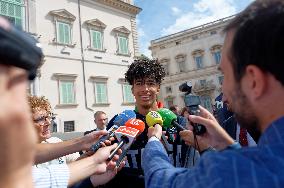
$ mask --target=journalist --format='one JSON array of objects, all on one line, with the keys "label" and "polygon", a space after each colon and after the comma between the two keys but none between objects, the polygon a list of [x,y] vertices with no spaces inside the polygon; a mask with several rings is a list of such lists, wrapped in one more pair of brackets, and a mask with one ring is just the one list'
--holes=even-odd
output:
[{"label": "journalist", "polygon": [[283,59],[284,59],[283,47],[284,41],[283,35],[284,31],[284,4],[283,0],[256,0],[241,13],[234,18],[229,25],[225,28],[226,36],[223,48],[220,69],[224,73],[223,91],[231,105],[232,111],[234,111],[237,120],[242,127],[260,130],[261,136],[256,147],[251,147],[241,148],[233,140],[220,126],[212,114],[202,108],[200,116],[189,116],[190,121],[204,125],[207,132],[199,138],[212,145],[221,152],[210,152],[203,155],[198,165],[191,169],[174,168],[170,163],[161,143],[159,141],[162,131],[160,126],[156,126],[148,130],[148,134],[149,140],[142,155],[142,166],[144,170],[145,176],[146,187],[221,187],[268,187],[272,188],[277,187],[283,187],[284,183],[284,102],[282,99],[284,95]]},{"label": "journalist", "polygon": [[37,47],[37,42],[26,34],[18,31],[6,20],[0,16],[0,148],[1,152],[0,165],[0,187],[33,187],[32,180],[32,167],[35,151],[36,135],[32,124],[31,115],[27,101],[26,89],[28,86],[28,78],[33,79],[35,75],[34,73],[40,64],[42,56],[41,48]]}]

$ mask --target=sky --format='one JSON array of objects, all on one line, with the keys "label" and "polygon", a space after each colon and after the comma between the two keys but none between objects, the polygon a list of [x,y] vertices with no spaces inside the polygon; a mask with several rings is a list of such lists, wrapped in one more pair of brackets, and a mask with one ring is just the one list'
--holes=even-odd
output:
[{"label": "sky", "polygon": [[147,49],[150,45],[150,41],[158,38],[194,27],[226,17],[236,14],[243,10],[246,6],[250,4],[253,0],[134,0],[134,4],[143,10],[138,14],[137,19],[137,24],[139,43],[140,53],[141,53],[151,58],[151,52]]}]

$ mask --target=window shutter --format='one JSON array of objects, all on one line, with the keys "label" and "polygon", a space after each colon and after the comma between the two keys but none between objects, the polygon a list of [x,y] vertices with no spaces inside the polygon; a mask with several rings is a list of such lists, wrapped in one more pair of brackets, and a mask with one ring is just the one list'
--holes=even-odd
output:
[{"label": "window shutter", "polygon": [[18,1],[20,0],[15,1],[9,0],[11,1],[0,1],[0,15],[1,15],[7,18],[9,21],[17,26],[22,28],[23,23],[22,23],[24,15],[24,4],[22,0]]},{"label": "window shutter", "polygon": [[75,103],[74,90],[74,83],[72,82],[62,81],[61,84],[61,104],[73,104]]},{"label": "window shutter", "polygon": [[64,43],[64,27],[63,23],[58,22],[58,35],[59,39],[57,40],[61,43]]},{"label": "window shutter", "polygon": [[98,49],[101,50],[102,48],[102,36],[101,32],[97,31],[92,31],[92,37],[93,47],[94,49]]},{"label": "window shutter", "polygon": [[61,91],[62,95],[61,93],[62,98],[62,102],[60,103],[65,104],[67,103],[67,93],[66,84],[65,83],[61,83]]},{"label": "window shutter", "polygon": [[125,52],[124,50],[125,54],[128,54],[128,40],[129,39],[125,38]]},{"label": "window shutter", "polygon": [[70,26],[68,24],[64,24],[64,40],[65,38],[64,43],[66,44],[70,44]]},{"label": "window shutter", "polygon": [[107,103],[107,99],[106,84],[104,83],[96,83],[96,103]]}]

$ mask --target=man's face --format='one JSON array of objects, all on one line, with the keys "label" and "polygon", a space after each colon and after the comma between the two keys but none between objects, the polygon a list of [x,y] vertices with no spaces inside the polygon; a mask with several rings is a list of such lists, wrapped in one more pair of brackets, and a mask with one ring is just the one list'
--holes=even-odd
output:
[{"label": "man's face", "polygon": [[232,42],[232,40],[234,36],[234,32],[230,31],[227,34],[222,52],[222,56],[221,60],[220,69],[223,72],[224,76],[224,80],[222,85],[223,95],[225,99],[226,104],[227,103],[230,110],[235,113],[235,116],[240,126],[251,129],[252,127],[254,128],[258,126],[258,121],[252,109],[251,103],[248,99],[242,87],[243,77],[240,81],[236,81],[235,77],[234,76],[234,72],[230,56],[230,50]]},{"label": "man's face", "polygon": [[94,121],[95,121],[95,122],[97,126],[97,128],[99,128],[101,130],[105,129],[106,125],[108,121],[108,117],[107,119],[106,114],[101,114],[97,115],[97,116]]},{"label": "man's face", "polygon": [[47,110],[42,109],[38,109],[37,111],[36,109],[32,116],[33,118],[34,124],[37,131],[39,140],[40,142],[44,141],[49,138],[51,137],[51,133],[49,129],[51,124],[51,114],[46,111]]},{"label": "man's face", "polygon": [[143,79],[135,79],[133,84],[132,91],[133,94],[136,100],[136,105],[142,107],[146,109],[150,109],[156,102],[156,97],[159,92],[160,88],[159,90],[160,87],[158,83],[156,83],[155,79],[150,78],[147,78]]}]

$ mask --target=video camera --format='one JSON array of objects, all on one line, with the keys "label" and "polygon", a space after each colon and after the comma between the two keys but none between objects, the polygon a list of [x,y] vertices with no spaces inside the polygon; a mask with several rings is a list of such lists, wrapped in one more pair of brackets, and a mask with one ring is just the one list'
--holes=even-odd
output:
[{"label": "video camera", "polygon": [[38,41],[29,34],[24,32],[17,28],[11,25],[11,27],[7,30],[0,27],[0,60],[1,64],[11,65],[22,68],[28,71],[29,75],[29,79],[32,80],[36,77],[36,72],[38,67],[40,66],[43,55],[42,50]]},{"label": "video camera", "polygon": [[[179,90],[182,92],[186,92],[185,95],[184,100],[186,108],[187,106],[187,110],[191,115],[195,115],[199,116],[200,112],[198,105],[202,104],[201,103],[200,97],[191,93],[192,87],[192,83],[190,82],[185,82],[179,86]],[[205,129],[204,125],[198,124],[193,124],[193,130],[194,134],[199,135],[204,134],[206,131],[206,127]]]}]

